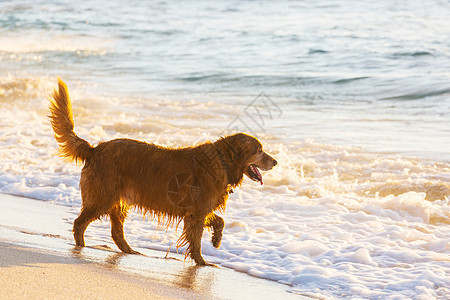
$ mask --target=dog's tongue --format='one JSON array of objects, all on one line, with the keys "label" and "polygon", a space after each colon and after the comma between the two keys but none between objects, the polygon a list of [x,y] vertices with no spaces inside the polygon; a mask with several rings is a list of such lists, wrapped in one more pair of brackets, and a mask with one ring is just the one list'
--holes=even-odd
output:
[{"label": "dog's tongue", "polygon": [[257,167],[252,166],[252,170],[257,176],[261,184],[262,186],[263,184],[262,176]]}]

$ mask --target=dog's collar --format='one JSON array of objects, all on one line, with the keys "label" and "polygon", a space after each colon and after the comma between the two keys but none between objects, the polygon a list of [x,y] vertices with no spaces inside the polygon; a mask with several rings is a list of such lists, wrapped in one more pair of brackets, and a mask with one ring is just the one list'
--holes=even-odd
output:
[{"label": "dog's collar", "polygon": [[226,173],[227,179],[227,184],[229,180],[229,170],[228,165],[224,159],[224,158],[220,150],[217,146],[216,144],[215,147],[221,162],[224,169]]}]

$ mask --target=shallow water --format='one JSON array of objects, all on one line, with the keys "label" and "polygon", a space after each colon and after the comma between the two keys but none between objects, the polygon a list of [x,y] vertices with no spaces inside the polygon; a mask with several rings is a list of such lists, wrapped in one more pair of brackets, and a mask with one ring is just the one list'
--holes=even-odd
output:
[{"label": "shallow water", "polygon": [[[178,3],[162,2],[152,4],[131,1],[126,7],[119,1],[91,1],[87,3],[32,1],[0,4],[0,191],[79,207],[81,202],[78,186],[80,166],[65,163],[56,155],[57,149],[47,118],[48,99],[58,76],[67,82],[73,100],[76,133],[92,143],[119,137],[129,137],[169,146],[193,145],[237,131],[244,131],[257,136],[267,151],[278,160],[279,166],[263,175],[265,183],[262,187],[248,180],[230,198],[224,217],[227,224],[221,249],[217,250],[209,244],[209,233],[205,233],[203,252],[220,264],[255,275],[294,285],[295,289],[332,298],[444,298],[449,286],[450,158],[450,103],[449,99],[450,11],[443,1],[371,2],[355,4],[349,1],[259,2],[222,1],[219,5],[200,1]],[[130,245],[166,251],[177,240],[180,232],[164,229],[136,214],[126,223]],[[109,241],[109,223],[95,223],[87,236]]]}]

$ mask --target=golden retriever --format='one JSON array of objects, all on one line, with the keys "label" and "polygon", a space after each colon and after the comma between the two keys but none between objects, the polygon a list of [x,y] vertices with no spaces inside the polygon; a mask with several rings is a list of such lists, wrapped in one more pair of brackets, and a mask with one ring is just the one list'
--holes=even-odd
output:
[{"label": "golden retriever", "polygon": [[252,180],[262,183],[262,176],[258,169],[266,171],[272,169],[278,162],[263,151],[261,143],[255,138],[242,133],[224,137],[214,142],[208,142],[198,146],[173,149],[130,139],[117,139],[100,143],[94,147],[74,133],[73,115],[67,87],[63,81],[59,80],[58,89],[54,91],[50,107],[50,119],[60,150],[60,155],[70,161],[79,161],[84,162],[80,180],[80,187],[82,199],[82,210],[74,222],[73,231],[76,246],[85,246],[84,235],[87,226],[93,221],[103,216],[109,216],[111,224],[111,232],[112,238],[120,250],[126,253],[139,254],[129,246],[124,237],[123,224],[130,207],[135,206],[144,213],[149,213],[167,225],[184,220],[183,232],[177,243],[178,247],[188,245],[186,252],[198,265],[207,265],[201,254],[201,238],[205,226],[213,229],[212,243],[217,249],[220,245],[224,223],[223,219],[213,212],[220,210],[224,210],[229,193],[242,182],[244,174]]}]

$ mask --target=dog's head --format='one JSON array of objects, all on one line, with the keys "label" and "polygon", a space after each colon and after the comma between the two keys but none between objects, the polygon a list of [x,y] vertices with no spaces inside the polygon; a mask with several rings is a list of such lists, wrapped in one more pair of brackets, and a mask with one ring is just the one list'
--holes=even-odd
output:
[{"label": "dog's head", "polygon": [[243,174],[252,180],[263,184],[262,176],[259,170],[266,171],[270,170],[277,165],[277,161],[268,154],[264,152],[262,145],[256,138],[242,133],[239,133],[224,139],[227,143],[233,155],[232,163],[235,171],[237,172],[238,181],[241,182]]}]

